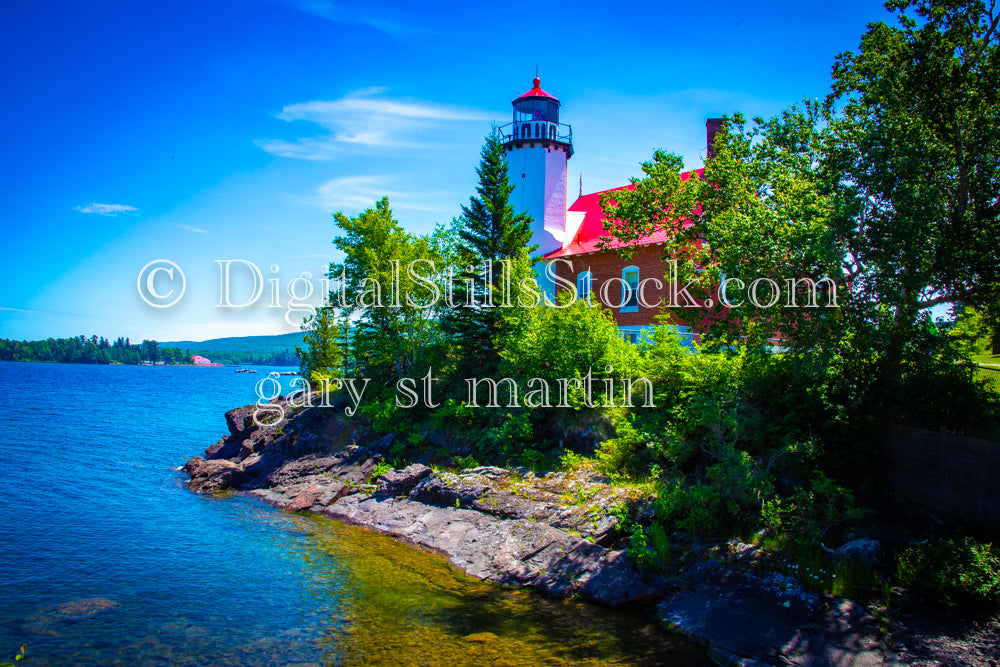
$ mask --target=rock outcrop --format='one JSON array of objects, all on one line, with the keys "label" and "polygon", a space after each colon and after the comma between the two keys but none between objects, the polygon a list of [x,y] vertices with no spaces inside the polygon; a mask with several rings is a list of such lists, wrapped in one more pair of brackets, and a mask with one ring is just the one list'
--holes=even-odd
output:
[{"label": "rock outcrop", "polygon": [[[457,471],[433,470],[426,461],[383,473],[384,462],[394,444],[393,435],[377,437],[327,411],[312,408],[301,411],[281,426],[259,426],[253,419],[253,405],[227,412],[228,435],[186,464],[190,489],[201,492],[230,490],[255,497],[288,511],[310,511],[389,535],[413,545],[445,556],[454,566],[475,577],[511,585],[531,587],[556,596],[575,596],[611,606],[657,601],[657,615],[667,625],[705,645],[720,664],[882,665],[899,663],[878,640],[872,617],[851,601],[809,593],[791,577],[752,569],[757,547],[740,543],[729,545],[731,555],[725,563],[708,557],[707,549],[669,580],[636,570],[624,551],[613,548],[622,541],[611,509],[625,499],[625,493],[588,469],[537,476],[527,470],[478,467]],[[869,545],[845,545],[844,557],[873,552]]]},{"label": "rock outcrop", "polygon": [[372,478],[375,468],[393,444],[392,436],[367,439],[337,418],[323,418],[314,410],[306,410],[283,427],[259,426],[253,421],[253,405],[226,413],[230,434],[205,451],[207,458],[193,457],[183,468],[191,476],[190,489],[202,492],[237,490],[289,511],[311,511],[398,538],[416,546],[444,555],[453,565],[473,576],[511,585],[532,587],[556,596],[574,595],[611,606],[658,599],[669,589],[666,580],[636,570],[624,552],[608,548],[617,521],[608,510],[618,498],[614,490],[591,473],[558,473],[541,477],[493,467],[479,467],[456,472],[435,471],[419,463]]}]

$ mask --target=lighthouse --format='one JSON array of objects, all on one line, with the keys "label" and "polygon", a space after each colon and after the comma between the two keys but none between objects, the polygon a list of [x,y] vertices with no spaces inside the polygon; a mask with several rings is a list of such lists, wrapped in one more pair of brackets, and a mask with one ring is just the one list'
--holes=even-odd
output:
[{"label": "lighthouse", "polygon": [[516,210],[525,212],[532,217],[532,243],[538,245],[537,254],[543,255],[562,248],[568,243],[566,219],[567,205],[567,163],[573,152],[571,126],[559,122],[561,102],[540,88],[540,79],[536,75],[531,89],[514,100],[512,122],[498,128],[504,145],[510,180],[514,187],[510,200]]}]

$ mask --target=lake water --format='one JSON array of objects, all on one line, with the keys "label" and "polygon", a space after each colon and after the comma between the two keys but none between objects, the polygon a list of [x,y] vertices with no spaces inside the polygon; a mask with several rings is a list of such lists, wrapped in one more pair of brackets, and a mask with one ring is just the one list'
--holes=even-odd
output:
[{"label": "lake water", "polygon": [[23,643],[29,647],[25,665],[372,665],[707,664],[702,652],[653,624],[646,615],[611,611],[574,601],[559,601],[470,579],[450,568],[443,559],[397,544],[393,540],[321,518],[283,513],[252,499],[200,497],[184,488],[186,476],[176,468],[225,434],[224,411],[253,401],[260,374],[237,374],[229,368],[96,366],[0,362],[0,662],[11,659]]}]

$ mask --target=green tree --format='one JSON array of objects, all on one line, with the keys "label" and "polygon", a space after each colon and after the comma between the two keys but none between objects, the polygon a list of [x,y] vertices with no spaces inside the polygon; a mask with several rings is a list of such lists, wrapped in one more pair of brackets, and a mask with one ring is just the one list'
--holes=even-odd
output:
[{"label": "green tree", "polygon": [[305,320],[302,327],[306,332],[304,338],[305,348],[295,346],[295,350],[299,360],[301,377],[309,381],[315,389],[319,381],[324,378],[339,377],[344,362],[343,347],[343,330],[337,321],[335,309],[329,306],[323,306],[316,309],[316,313]]},{"label": "green tree", "polygon": [[[681,157],[659,151],[641,167],[646,177],[632,180],[633,188],[604,196],[602,203],[612,233],[602,244],[623,243],[626,255],[642,237],[656,233],[667,238],[663,258],[677,263],[677,285],[685,287],[692,300],[679,291],[670,310],[671,318],[694,326],[707,338],[728,345],[759,345],[779,335],[785,344],[808,349],[837,342],[831,331],[840,318],[836,307],[843,292],[842,235],[837,226],[838,205],[822,168],[825,135],[818,128],[822,109],[810,103],[803,108],[794,107],[768,122],[758,118],[749,126],[739,113],[728,119],[716,141],[716,153],[700,178],[697,172],[684,172]],[[757,307],[747,294],[753,293],[759,305],[774,303],[771,307]]]},{"label": "green tree", "polygon": [[962,357],[967,359],[971,356],[985,353],[990,345],[990,332],[985,320],[977,310],[971,307],[956,308],[956,315],[954,324],[948,332],[949,336],[953,339]]},{"label": "green tree", "polygon": [[[653,231],[666,230],[672,255],[679,258],[681,285],[692,280],[699,299],[715,298],[712,309],[677,309],[728,346],[752,345],[780,333],[784,345],[818,360],[815,391],[823,395],[841,423],[858,423],[858,413],[956,426],[966,417],[927,409],[947,393],[951,404],[979,405],[968,368],[958,366],[955,345],[929,317],[934,305],[963,303],[975,308],[996,325],[1000,294],[1000,147],[995,120],[1000,114],[1000,64],[997,60],[999,14],[977,1],[896,2],[887,5],[898,13],[900,27],[871,24],[857,53],[840,55],[834,70],[834,92],[824,103],[808,102],[767,121],[755,119],[751,127],[737,114],[723,127],[702,178],[682,177],[680,158],[657,153],[633,191],[616,192],[604,202],[612,235],[628,244]],[[787,291],[772,308],[722,308],[712,290],[725,278],[749,282],[764,277],[783,286],[809,277],[821,286],[817,307],[783,308],[799,292]],[[838,308],[824,308],[822,302],[836,294]]]},{"label": "green tree", "polygon": [[141,355],[142,359],[155,364],[159,359],[159,350],[157,341],[147,339],[142,341],[141,348]]},{"label": "green tree", "polygon": [[871,24],[857,52],[840,55],[834,68],[834,92],[830,100],[843,108],[832,119],[828,161],[831,175],[836,176],[853,229],[846,242],[851,282],[873,304],[878,303],[889,315],[887,363],[898,364],[913,333],[927,317],[926,310],[939,304],[960,302],[980,309],[994,325],[1000,321],[1000,255],[995,244],[1000,235],[1000,132],[996,131],[1000,107],[1000,10],[979,0],[918,1],[892,0],[885,5],[896,12],[899,25]]},{"label": "green tree", "polygon": [[335,247],[344,253],[344,261],[331,265],[330,279],[340,287],[330,294],[333,303],[351,323],[350,363],[378,385],[389,386],[397,379],[427,366],[427,354],[437,337],[434,304],[436,299],[435,288],[440,289],[436,268],[441,254],[438,236],[415,236],[405,232],[393,217],[388,198],[383,198],[372,208],[367,209],[354,218],[339,212],[335,214],[336,225],[344,233],[333,240]]},{"label": "green tree", "polygon": [[526,213],[517,213],[509,201],[513,186],[509,181],[503,145],[495,129],[485,140],[476,172],[479,180],[476,192],[455,223],[457,234],[457,261],[460,274],[454,284],[454,306],[443,314],[442,326],[452,340],[457,352],[459,375],[474,369],[480,376],[495,372],[500,360],[497,348],[497,337],[503,326],[502,302],[505,283],[515,287],[507,293],[511,305],[516,305],[515,264],[523,263],[535,246],[531,246],[531,218]]}]

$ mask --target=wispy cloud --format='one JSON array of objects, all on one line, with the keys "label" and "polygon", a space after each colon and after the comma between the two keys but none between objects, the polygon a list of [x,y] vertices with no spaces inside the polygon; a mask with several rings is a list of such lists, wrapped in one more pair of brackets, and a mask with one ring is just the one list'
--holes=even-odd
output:
[{"label": "wispy cloud", "polygon": [[199,228],[196,228],[186,224],[181,223],[176,225],[177,228],[188,231],[203,234],[207,234],[207,230]]},{"label": "wispy cloud", "polygon": [[368,150],[440,147],[443,137],[449,138],[448,132],[443,130],[456,124],[470,122],[482,123],[490,121],[492,116],[480,110],[419,100],[390,98],[384,96],[385,88],[364,88],[332,101],[313,101],[285,106],[276,117],[287,122],[302,121],[314,123],[324,130],[323,134],[291,141],[279,140],[256,140],[256,145],[270,153],[284,157],[311,160],[326,160],[341,154]]},{"label": "wispy cloud", "polygon": [[27,309],[17,308],[12,307],[0,306],[0,311],[15,312],[23,313],[46,314],[51,314],[51,311],[47,311]]},{"label": "wispy cloud", "polygon": [[394,10],[369,3],[354,3],[348,6],[326,0],[285,0],[286,4],[299,10],[321,18],[349,25],[363,25],[371,27],[391,35],[417,32],[418,30],[413,21],[401,16]]},{"label": "wispy cloud", "polygon": [[454,208],[452,202],[457,201],[457,194],[450,192],[408,192],[392,189],[392,183],[396,178],[389,176],[350,176],[327,181],[317,188],[316,194],[306,202],[326,210],[358,211],[374,206],[377,201],[383,197],[389,197],[392,209],[447,212]]},{"label": "wispy cloud", "polygon": [[95,214],[105,216],[114,217],[120,214],[129,214],[138,211],[137,207],[129,206],[130,205],[114,204],[91,203],[84,206],[78,206],[74,209],[82,213]]}]

